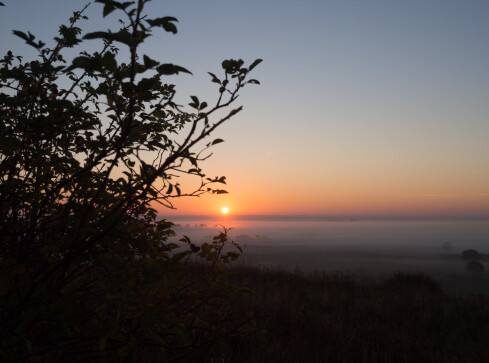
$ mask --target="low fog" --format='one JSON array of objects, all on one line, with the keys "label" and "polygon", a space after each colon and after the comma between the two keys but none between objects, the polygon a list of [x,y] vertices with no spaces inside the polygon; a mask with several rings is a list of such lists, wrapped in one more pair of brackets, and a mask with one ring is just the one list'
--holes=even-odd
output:
[{"label": "low fog", "polygon": [[[489,293],[489,221],[419,221],[381,221],[349,219],[338,221],[276,221],[204,220],[177,220],[175,229],[178,238],[186,234],[197,244],[211,241],[213,236],[222,231],[222,225],[231,228],[229,236],[243,247],[243,254],[238,263],[310,272],[343,273],[369,276],[384,275],[397,271],[423,272],[433,276],[446,287],[465,292],[478,292]],[[466,271],[467,260],[462,259],[461,254],[465,249],[476,249],[481,255],[481,262],[485,268],[484,272],[477,274]]]}]

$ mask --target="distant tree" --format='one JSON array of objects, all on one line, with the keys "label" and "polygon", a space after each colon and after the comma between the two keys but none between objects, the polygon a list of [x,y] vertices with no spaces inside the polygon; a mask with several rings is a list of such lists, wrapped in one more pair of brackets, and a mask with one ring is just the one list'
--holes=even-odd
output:
[{"label": "distant tree", "polygon": [[446,241],[442,243],[442,249],[446,251],[451,251],[452,249],[452,244],[450,242]]},{"label": "distant tree", "polygon": [[467,263],[466,268],[467,271],[479,274],[483,272],[485,269],[483,265],[478,261],[471,261]]},{"label": "distant tree", "polygon": [[[49,47],[29,32],[12,31],[38,52],[37,60],[27,60],[8,51],[0,63],[0,361],[38,361],[80,359],[138,360],[145,354],[156,354],[163,359],[188,359],[213,350],[222,337],[249,331],[253,319],[232,308],[239,291],[224,274],[222,265],[239,257],[240,247],[228,239],[226,230],[200,248],[185,237],[178,243],[169,243],[168,238],[174,235],[171,221],[157,219],[156,205],[172,208],[174,198],[211,193],[226,193],[213,185],[225,184],[225,177],[207,177],[198,164],[209,156],[206,151],[223,140],[215,139],[202,144],[219,126],[241,111],[240,106],[222,115],[222,110],[233,104],[244,85],[260,83],[248,77],[250,71],[262,61],[258,59],[246,68],[242,60],[224,60],[222,77],[209,73],[217,88],[216,102],[212,105],[192,95],[186,108],[174,101],[176,87],[168,82],[167,76],[190,72],[181,66],[160,62],[140,52],[140,45],[159,28],[175,35],[177,19],[170,16],[151,18],[142,11],[149,0],[128,1],[95,0],[103,5],[103,17],[117,11],[125,17],[121,29],[91,32],[81,37],[81,30],[77,25],[84,17],[83,11],[75,12],[68,25],[61,25],[53,46]],[[62,52],[93,39],[101,42],[100,51],[83,51],[68,64]],[[196,281],[191,272],[182,270],[182,262],[197,254],[207,262],[206,273],[199,272]],[[179,175],[200,178],[197,190],[183,190],[178,182]],[[126,47],[128,58],[122,61],[118,46]]]},{"label": "distant tree", "polygon": [[477,251],[473,249],[467,249],[462,252],[462,258],[468,260],[480,260],[481,258],[481,256],[478,251]]}]

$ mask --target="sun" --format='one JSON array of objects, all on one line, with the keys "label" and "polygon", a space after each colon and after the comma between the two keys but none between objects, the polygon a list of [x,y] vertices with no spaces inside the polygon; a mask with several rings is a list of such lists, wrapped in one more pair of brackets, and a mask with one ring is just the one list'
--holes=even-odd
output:
[{"label": "sun", "polygon": [[221,210],[221,211],[223,214],[227,214],[229,211],[229,210],[227,207],[223,207]]}]

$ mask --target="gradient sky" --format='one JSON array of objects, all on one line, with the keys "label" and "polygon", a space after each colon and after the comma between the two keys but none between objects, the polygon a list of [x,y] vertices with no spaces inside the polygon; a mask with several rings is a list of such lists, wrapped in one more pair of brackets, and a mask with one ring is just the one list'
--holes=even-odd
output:
[{"label": "gradient sky", "polygon": [[[194,75],[175,78],[182,104],[191,93],[211,103],[218,93],[206,72],[219,72],[221,60],[228,58],[241,58],[249,62],[257,58],[265,59],[253,74],[263,85],[245,88],[239,100],[245,110],[214,134],[227,141],[216,146],[213,158],[203,165],[210,176],[227,175],[229,194],[177,201],[178,214],[213,214],[226,204],[234,214],[350,214],[489,215],[489,2],[440,0],[376,1],[195,0],[165,1],[153,0],[148,9],[154,17],[169,15],[179,18],[179,33],[175,36],[160,32],[145,45],[145,52],[163,62],[172,62],[190,69]],[[0,9],[0,42],[3,54],[10,49],[28,55],[29,49],[11,33],[11,29],[28,30],[45,40],[54,37],[58,25],[86,2],[74,0],[3,0],[6,6]],[[101,25],[101,5],[93,4],[87,13],[91,19],[85,30],[105,30],[109,25]]]}]

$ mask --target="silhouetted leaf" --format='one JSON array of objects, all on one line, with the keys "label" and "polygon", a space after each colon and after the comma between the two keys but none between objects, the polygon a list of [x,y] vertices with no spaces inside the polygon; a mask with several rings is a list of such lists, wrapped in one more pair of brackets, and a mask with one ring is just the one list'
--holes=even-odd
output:
[{"label": "silhouetted leaf", "polygon": [[186,235],[182,235],[184,236],[178,240],[181,242],[184,242],[189,244],[191,243],[191,239]]},{"label": "silhouetted leaf", "polygon": [[171,22],[179,22],[176,18],[168,16],[164,17],[155,19],[146,19],[147,23],[151,26],[155,27],[157,26],[161,27],[166,31],[175,34],[177,33],[177,29],[176,25]]},{"label": "silhouetted leaf", "polygon": [[72,64],[67,70],[70,70],[74,69],[79,68],[89,71],[101,70],[101,65],[99,61],[84,56],[80,56],[73,59]]},{"label": "silhouetted leaf", "polygon": [[236,114],[242,110],[242,107],[239,107],[239,108],[231,110],[228,115],[230,117],[234,116]]},{"label": "silhouetted leaf", "polygon": [[216,181],[223,184],[226,184],[226,178],[227,177],[223,176],[218,179]]},{"label": "silhouetted leaf", "polygon": [[122,43],[131,46],[136,43],[140,43],[148,36],[143,32],[138,32],[134,38],[131,33],[124,29],[116,33],[98,31],[96,32],[88,33],[82,38],[87,39],[102,39],[110,41],[114,41]]},{"label": "silhouetted leaf", "polygon": [[184,68],[183,67],[171,64],[163,64],[158,67],[157,68],[158,73],[162,74],[163,75],[170,75],[177,74],[180,72],[189,73],[187,74],[192,74],[191,72]]},{"label": "silhouetted leaf", "polygon": [[217,139],[216,139],[210,144],[213,145],[214,145],[224,142],[224,140],[219,138]]},{"label": "silhouetted leaf", "polygon": [[147,55],[143,55],[143,59],[145,67],[149,69],[154,67],[158,65],[160,63],[152,59],[148,56]]},{"label": "silhouetted leaf", "polygon": [[112,34],[108,32],[96,31],[98,32],[94,32],[88,33],[84,36],[84,39],[95,39],[100,38],[104,39],[108,34]]},{"label": "silhouetted leaf", "polygon": [[24,32],[16,30],[13,30],[12,33],[17,36],[25,40],[28,40],[28,38],[26,34]]},{"label": "silhouetted leaf", "polygon": [[216,76],[216,75],[210,72],[208,72],[209,76],[210,74],[212,78],[212,82],[216,83],[221,84],[221,82]]},{"label": "silhouetted leaf", "polygon": [[79,43],[81,41],[77,37],[80,31],[80,29],[75,27],[68,27],[64,25],[61,25],[59,29],[59,34],[62,36],[62,40],[65,46],[69,46],[70,47]]},{"label": "silhouetted leaf", "polygon": [[260,59],[257,59],[250,65],[249,70],[249,71],[253,70],[253,69],[264,60]]},{"label": "silhouetted leaf", "polygon": [[105,17],[115,10],[116,8],[114,6],[107,3],[104,7],[103,12],[103,17]]},{"label": "silhouetted leaf", "polygon": [[121,3],[116,1],[110,0],[95,0],[96,3],[101,3],[105,5],[103,11],[103,17],[105,17],[115,10],[116,9],[124,9],[133,4],[134,4],[134,1],[127,2]]}]

